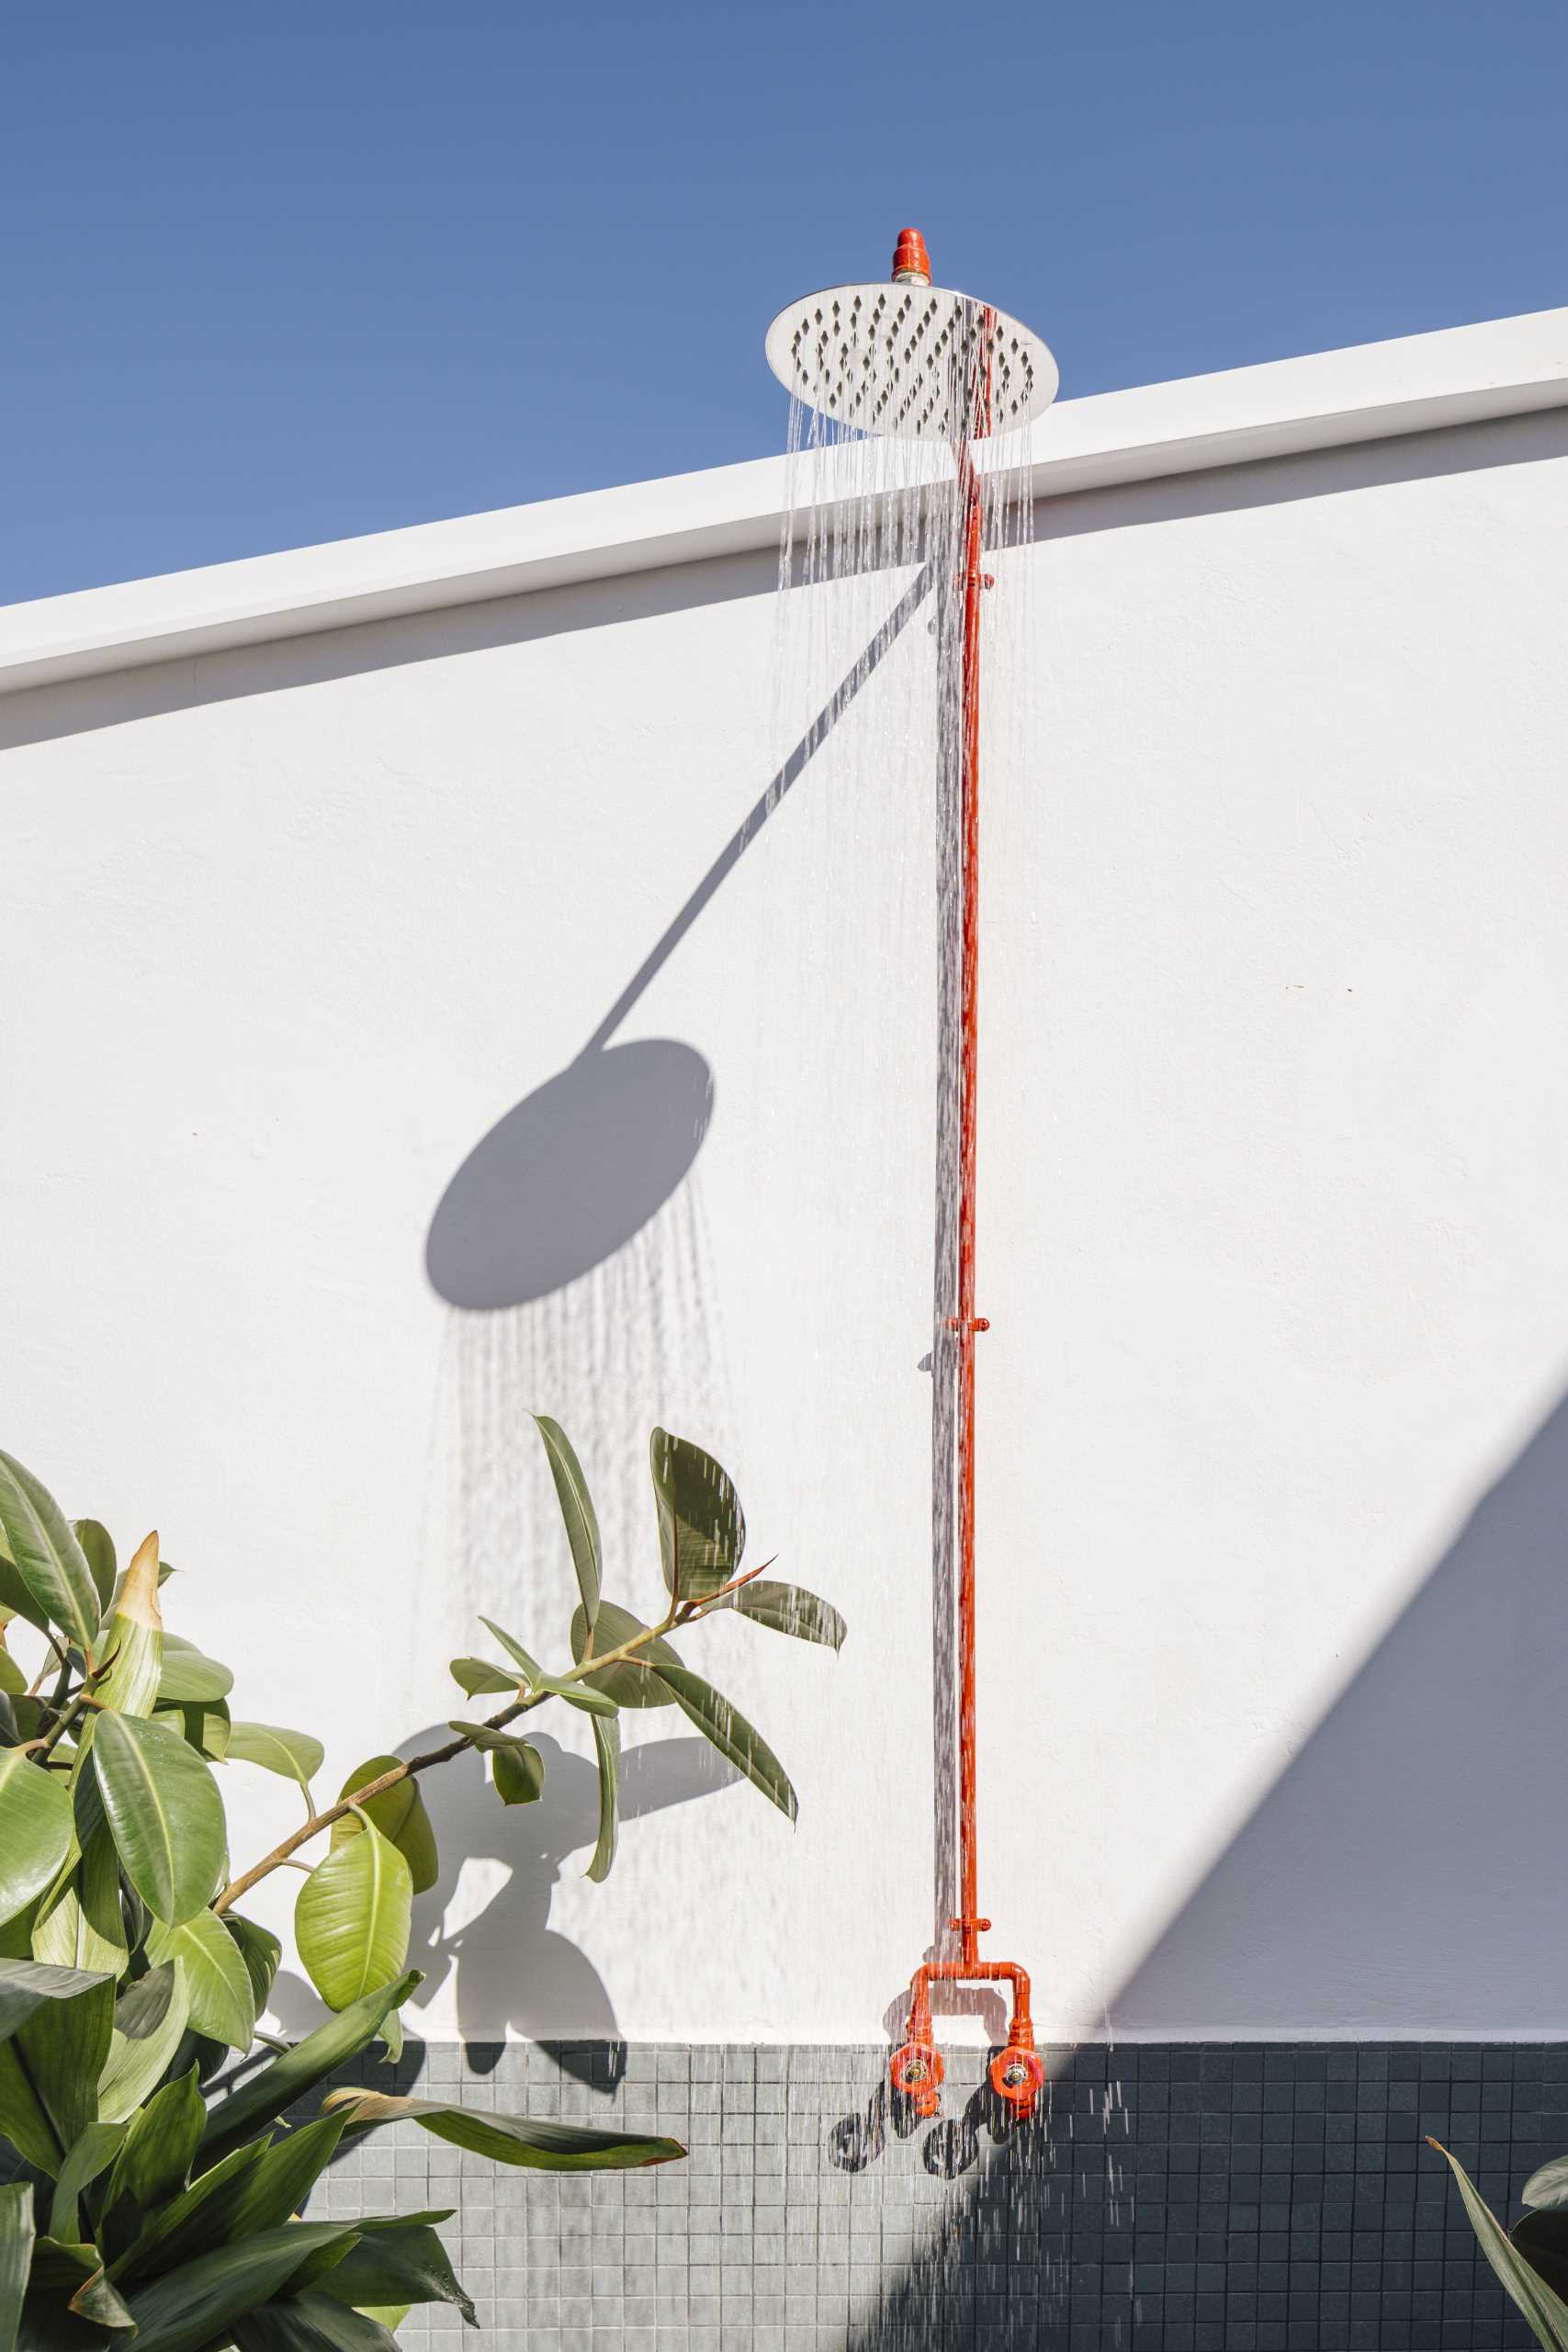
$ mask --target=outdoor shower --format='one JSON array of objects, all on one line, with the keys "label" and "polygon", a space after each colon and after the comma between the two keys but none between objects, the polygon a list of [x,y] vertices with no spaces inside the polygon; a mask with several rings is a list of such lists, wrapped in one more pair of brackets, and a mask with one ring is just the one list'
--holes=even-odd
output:
[{"label": "outdoor shower", "polygon": [[[769,366],[804,408],[817,412],[825,441],[842,444],[874,435],[938,445],[952,454],[952,471],[938,452],[910,478],[903,545],[918,557],[937,605],[939,824],[949,829],[947,963],[940,993],[937,1276],[931,1370],[937,1392],[933,1464],[938,1488],[949,1481],[955,1528],[956,1577],[959,1911],[948,1923],[943,1951],[914,1972],[904,2041],[891,2058],[892,2086],[922,2117],[937,2114],[944,2064],[934,2043],[931,1984],[1008,1983],[1013,2002],[1008,2039],[989,2063],[993,2089],[1019,2119],[1032,2114],[1044,2075],[1034,2044],[1028,1974],[1018,1963],[981,1959],[977,1885],[975,1514],[976,1341],[989,1324],[976,1312],[976,1114],[978,1021],[981,603],[995,578],[985,571],[988,495],[1004,469],[986,464],[1003,433],[1012,436],[1014,469],[1027,461],[1026,426],[1054,398],[1058,370],[1045,345],[1011,318],[959,292],[933,287],[923,237],[908,228],[898,235],[890,284],[840,285],[792,304],[772,322],[765,344]],[[1015,495],[1029,499],[1027,470]]]}]

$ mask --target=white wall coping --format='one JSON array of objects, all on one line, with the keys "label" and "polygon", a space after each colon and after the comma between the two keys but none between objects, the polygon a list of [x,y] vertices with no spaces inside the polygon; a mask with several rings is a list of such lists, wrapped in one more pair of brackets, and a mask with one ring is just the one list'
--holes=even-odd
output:
[{"label": "white wall coping", "polygon": [[[0,607],[0,692],[777,544],[785,500],[785,460],[776,457]],[[1568,307],[1506,319],[1056,403],[1034,427],[1033,485],[1037,496],[1051,496],[1568,405]]]}]

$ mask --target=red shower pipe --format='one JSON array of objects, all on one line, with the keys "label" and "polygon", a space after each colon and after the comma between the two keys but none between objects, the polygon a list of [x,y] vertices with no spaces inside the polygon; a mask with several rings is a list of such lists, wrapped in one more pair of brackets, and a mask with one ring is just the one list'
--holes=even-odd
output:
[{"label": "red shower pipe", "polygon": [[[992,346],[997,315],[988,307],[981,312],[976,366],[955,426],[954,451],[963,528],[960,736],[961,922],[961,1039],[957,1314],[953,1319],[958,1363],[957,1501],[959,1688],[959,1839],[962,1910],[948,1925],[959,1941],[956,1957],[925,1962],[912,1979],[905,2041],[890,2060],[892,2086],[923,2117],[938,2113],[944,2064],[934,2042],[930,1987],[933,1982],[1010,1983],[1013,1996],[1009,2040],[990,2061],[990,2084],[1020,2120],[1032,2114],[1045,2075],[1033,2041],[1028,1974],[1019,1964],[980,1959],[977,1939],[991,1924],[977,1912],[975,1508],[976,1340],[989,1322],[975,1313],[978,994],[980,599],[991,581],[983,569],[983,499],[972,443],[992,431]],[[894,266],[894,280],[929,275],[929,258],[919,231],[900,232]]]}]

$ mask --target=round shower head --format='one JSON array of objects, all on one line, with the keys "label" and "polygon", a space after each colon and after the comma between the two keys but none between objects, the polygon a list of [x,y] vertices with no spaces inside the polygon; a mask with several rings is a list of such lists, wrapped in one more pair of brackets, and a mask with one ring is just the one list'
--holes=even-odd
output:
[{"label": "round shower head", "polygon": [[976,388],[989,358],[988,433],[1005,433],[1043,412],[1055,394],[1060,377],[1045,343],[1014,319],[955,290],[931,286],[924,243],[916,231],[905,230],[898,239],[892,282],[838,286],[809,296],[781,311],[768,329],[765,349],[771,370],[800,401],[848,428],[870,434],[946,442],[976,437]]}]

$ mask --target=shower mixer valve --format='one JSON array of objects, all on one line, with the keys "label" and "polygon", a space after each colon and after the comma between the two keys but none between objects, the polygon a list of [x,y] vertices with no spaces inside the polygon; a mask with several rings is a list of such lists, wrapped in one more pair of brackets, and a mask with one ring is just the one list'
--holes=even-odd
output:
[{"label": "shower mixer valve", "polygon": [[933,1982],[1010,1984],[1013,2012],[1007,2041],[989,2060],[988,2075],[992,2091],[1019,2122],[1031,2119],[1045,2080],[1045,2067],[1034,2045],[1028,1973],[1014,1962],[981,1961],[976,1948],[976,1937],[991,1927],[988,1919],[972,1917],[949,1923],[961,1938],[961,1954],[957,1960],[926,1962],[915,1973],[904,2042],[892,2053],[889,2071],[893,2087],[923,2120],[938,2115],[946,2064],[934,2041],[930,1987]]}]

